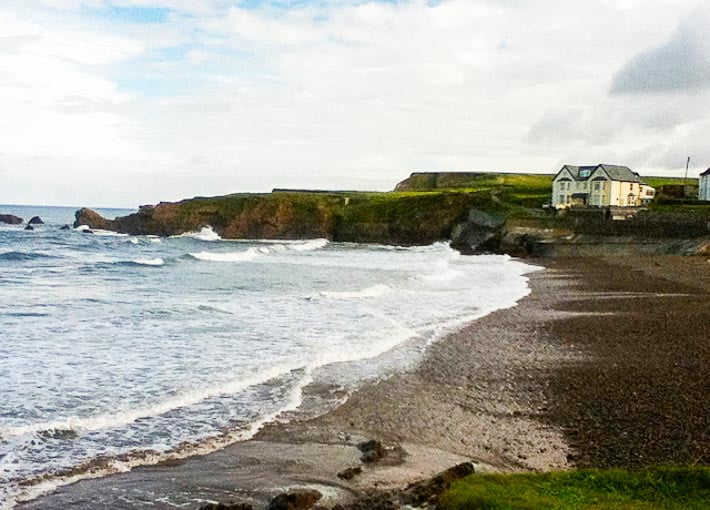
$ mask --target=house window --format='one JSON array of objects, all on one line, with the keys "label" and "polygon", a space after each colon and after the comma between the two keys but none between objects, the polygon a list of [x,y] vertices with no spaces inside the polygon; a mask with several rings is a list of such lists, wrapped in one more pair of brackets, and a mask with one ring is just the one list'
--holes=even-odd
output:
[{"label": "house window", "polygon": [[558,203],[562,203],[561,204],[565,203],[565,195],[559,195],[558,199]]},{"label": "house window", "polygon": [[599,191],[601,188],[601,183],[599,182],[595,182],[594,185],[594,189],[595,191]]}]

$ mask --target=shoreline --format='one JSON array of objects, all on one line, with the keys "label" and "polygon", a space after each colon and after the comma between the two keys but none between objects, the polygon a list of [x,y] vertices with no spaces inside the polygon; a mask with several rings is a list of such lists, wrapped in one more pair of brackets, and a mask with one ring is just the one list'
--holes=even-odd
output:
[{"label": "shoreline", "polygon": [[[112,508],[168,508],[177,503],[192,509],[209,502],[245,501],[258,508],[277,493],[292,487],[315,488],[324,494],[324,504],[350,500],[374,491],[397,490],[414,481],[423,480],[455,464],[473,459],[479,471],[514,471],[563,469],[586,464],[584,434],[572,434],[569,426],[585,416],[565,414],[563,379],[590,362],[590,348],[565,339],[565,327],[609,313],[608,306],[618,301],[666,300],[665,294],[690,294],[685,300],[707,299],[707,289],[694,289],[685,270],[676,271],[675,283],[645,284],[641,297],[628,295],[636,281],[616,283],[618,288],[606,290],[607,298],[599,299],[594,268],[578,260],[543,261],[547,269],[527,275],[532,292],[512,308],[496,311],[469,324],[431,345],[416,368],[363,386],[337,408],[319,417],[267,424],[253,438],[206,455],[135,469],[131,472],[77,482],[17,507],[22,509],[63,508],[92,508],[100,504]],[[381,463],[362,465],[356,443],[375,438],[392,449]],[[349,467],[362,467],[363,473],[350,481],[339,480],[337,473]],[[652,256],[642,266],[652,273],[658,260]],[[710,270],[700,264],[692,272]],[[683,263],[668,257],[676,268]],[[312,385],[307,391],[320,391]]]}]

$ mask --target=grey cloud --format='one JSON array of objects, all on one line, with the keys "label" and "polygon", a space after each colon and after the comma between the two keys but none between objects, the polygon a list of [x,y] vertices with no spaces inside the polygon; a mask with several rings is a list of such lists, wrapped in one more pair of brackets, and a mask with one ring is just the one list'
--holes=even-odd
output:
[{"label": "grey cloud", "polygon": [[710,88],[710,36],[707,30],[707,24],[710,19],[710,10],[704,9],[684,21],[672,37],[666,44],[643,52],[632,59],[615,75],[611,89],[611,94],[656,94],[695,91]]}]

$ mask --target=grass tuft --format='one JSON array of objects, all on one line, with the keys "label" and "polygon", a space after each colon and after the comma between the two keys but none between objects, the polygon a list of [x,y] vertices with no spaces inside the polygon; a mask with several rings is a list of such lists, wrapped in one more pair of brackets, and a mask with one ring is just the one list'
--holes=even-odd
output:
[{"label": "grass tuft", "polygon": [[538,510],[573,509],[648,510],[652,509],[685,510],[710,509],[710,467],[655,467],[637,471],[613,470],[584,470],[536,474],[486,475],[473,475],[457,482],[442,497],[438,507],[442,510]]}]

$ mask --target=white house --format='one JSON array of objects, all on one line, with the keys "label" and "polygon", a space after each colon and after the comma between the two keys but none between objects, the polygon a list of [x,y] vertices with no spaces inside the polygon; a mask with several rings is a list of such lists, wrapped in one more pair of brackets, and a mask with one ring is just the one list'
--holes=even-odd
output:
[{"label": "white house", "polygon": [[566,165],[554,176],[551,204],[556,208],[566,208],[572,206],[595,206],[636,207],[649,203],[655,197],[655,189],[642,182],[639,174],[624,166],[600,164],[595,166],[580,166]]},{"label": "white house", "polygon": [[699,192],[698,199],[702,201],[710,201],[710,167],[705,172],[701,173],[699,179]]}]

